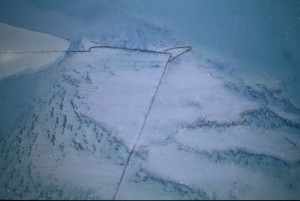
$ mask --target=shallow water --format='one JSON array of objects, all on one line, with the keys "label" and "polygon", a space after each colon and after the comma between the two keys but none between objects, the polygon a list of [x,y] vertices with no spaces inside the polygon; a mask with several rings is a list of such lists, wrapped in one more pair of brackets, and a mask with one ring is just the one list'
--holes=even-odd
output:
[{"label": "shallow water", "polygon": [[217,0],[189,0],[185,1],[177,0],[168,0],[158,3],[154,1],[130,1],[120,1],[125,7],[147,19],[150,19],[168,27],[173,31],[174,35],[183,41],[213,51],[213,53],[221,54],[220,62],[226,62],[235,70],[238,75],[247,80],[258,78],[260,82],[271,82],[275,79],[281,84],[288,85],[291,95],[296,100],[295,104],[299,105],[300,82],[300,1],[265,0],[259,1],[249,1],[231,0],[227,1]]},{"label": "shallow water", "polygon": [[[90,46],[104,45],[127,48],[127,50],[107,49],[95,49],[91,52],[68,52],[45,66],[36,66],[34,71],[23,71],[0,80],[0,182],[0,198],[5,199],[206,199],[300,199],[300,193],[300,27],[300,1],[270,0],[255,1],[229,0],[166,0],[162,1],[128,0],[101,1],[65,0],[38,1],[34,0],[2,0],[0,4],[0,22],[70,40],[69,50],[88,50]],[[168,48],[180,45],[190,45],[193,49],[170,62],[167,55],[129,50],[135,48],[161,52]],[[18,63],[34,61],[34,52],[29,58],[22,57]],[[33,52],[37,50],[38,44],[31,47]]]}]

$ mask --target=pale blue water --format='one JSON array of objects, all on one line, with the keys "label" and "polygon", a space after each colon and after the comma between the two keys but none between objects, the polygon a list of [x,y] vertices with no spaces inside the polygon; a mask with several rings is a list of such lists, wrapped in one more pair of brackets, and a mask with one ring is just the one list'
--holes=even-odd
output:
[{"label": "pale blue water", "polygon": [[[236,66],[241,71],[249,71],[250,67],[253,74],[247,74],[255,77],[264,74],[264,79],[277,79],[287,85],[296,104],[299,106],[300,100],[300,12],[300,1],[294,0],[287,1],[281,0],[251,0],[247,1],[241,0],[189,0],[185,1],[177,0],[166,0],[159,3],[152,1],[127,0],[123,1],[117,1],[127,8],[138,14],[168,27],[173,31],[175,36],[181,36],[184,42],[189,42],[200,46],[214,49],[216,52],[233,57],[241,62],[241,66]],[[245,64],[251,65],[245,67]]]},{"label": "pale blue water", "polygon": [[[150,70],[146,84],[154,85],[159,79],[149,79],[158,68],[148,68],[142,55],[137,62],[133,53],[125,52],[121,53],[123,61],[114,66],[115,58],[107,56],[97,60],[96,56],[84,61],[76,60],[80,54],[67,53],[59,62],[54,62],[38,72],[13,76],[0,80],[0,199],[111,199],[115,198],[128,199],[261,199],[299,199],[300,183],[300,0],[294,0],[126,0],[1,0],[0,5],[0,22],[64,38],[72,41],[69,50],[84,49],[84,41],[92,40],[99,44],[121,47],[159,50],[181,44],[193,46],[192,50],[174,61],[167,70],[145,128],[128,164],[127,159],[133,149],[117,136],[127,125],[121,121],[101,122],[95,118],[108,115],[99,100],[109,102],[110,92],[102,88],[121,73],[128,79],[128,83],[138,80],[139,76],[127,77],[127,70],[135,75],[143,68]],[[130,104],[120,85],[118,93],[112,92],[116,97],[121,94],[120,103],[116,110],[122,110],[122,98]],[[88,100],[100,89],[107,93],[104,97],[99,97],[95,100]],[[127,62],[130,68],[125,71],[115,68]],[[141,126],[138,121],[127,126]],[[133,112],[133,116],[139,114],[132,105]],[[119,173],[126,169],[124,179]],[[90,112],[90,107],[97,109]]]},{"label": "pale blue water", "polygon": [[[183,43],[212,49],[222,55],[227,56],[241,62],[238,66],[228,59],[238,75],[250,72],[249,76],[257,77],[261,80],[265,79],[265,74],[269,80],[275,79],[290,90],[290,96],[296,105],[300,105],[300,76],[300,1],[294,0],[252,0],[248,1],[238,0],[189,0],[185,1],[177,0],[166,0],[161,2],[144,0],[98,1],[92,0],[88,3],[77,1],[71,3],[67,0],[59,1],[14,1],[0,1],[0,20],[7,23],[77,41],[83,36],[95,38],[106,42],[110,38],[118,38],[120,33],[125,30],[131,34],[127,36],[121,36],[122,40],[118,44],[123,45],[129,42],[136,45],[138,39],[140,44],[144,43],[160,45],[160,40],[167,41],[173,38]],[[147,37],[143,38],[143,33],[138,36],[138,30],[147,30],[147,24],[132,23],[124,27],[122,21],[135,21],[134,17],[123,19],[120,10],[166,28],[167,32],[163,33],[157,29],[154,33],[146,33]],[[128,39],[133,35],[137,35],[133,40]],[[170,44],[175,42],[166,42]]]}]

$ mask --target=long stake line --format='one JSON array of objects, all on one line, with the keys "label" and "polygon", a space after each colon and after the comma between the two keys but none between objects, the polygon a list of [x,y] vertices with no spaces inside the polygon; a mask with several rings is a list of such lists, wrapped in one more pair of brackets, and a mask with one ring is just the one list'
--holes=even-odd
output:
[{"label": "long stake line", "polygon": [[[96,45],[98,46],[93,46],[91,47],[87,50],[79,50],[63,51],[57,50],[50,51],[52,50],[38,51],[0,51],[0,53],[55,53],[59,52],[72,53],[88,53],[92,51],[92,49],[104,48],[109,49],[116,49],[130,51],[136,51],[144,53],[162,54],[167,55],[169,56],[164,68],[162,75],[157,86],[154,94],[151,100],[151,102],[147,112],[142,126],[135,141],[134,145],[131,151],[127,160],[127,162],[122,174],[120,181],[118,184],[116,191],[114,195],[113,200],[115,200],[120,186],[127,169],[129,163],[133,153],[135,150],[137,143],[139,140],[144,128],[150,112],[152,107],[159,88],[162,82],[162,80],[164,76],[167,69],[168,64],[180,56],[191,50],[193,48],[190,46],[180,46],[168,48],[163,51],[145,50],[146,49],[132,48],[121,47],[102,45]],[[173,56],[173,54],[167,51],[173,50],[177,50],[175,49],[186,49],[179,54],[175,56]]]},{"label": "long stake line", "polygon": [[[155,92],[153,96],[149,107],[147,112],[142,126],[136,139],[133,147],[128,157],[126,165],[124,169],[116,190],[115,194],[114,195],[113,200],[115,200],[120,187],[120,186],[125,174],[131,158],[142,133],[144,128],[150,112],[152,107],[159,88],[162,82],[162,80],[164,76],[167,69],[168,64],[178,57],[191,50],[193,48],[190,46],[186,46],[174,47],[166,49],[164,52],[153,51],[149,50],[135,49],[125,48],[121,48],[106,46],[96,46],[89,49],[90,52],[92,48],[101,48],[120,49],[132,51],[136,51],[149,53],[162,54],[169,55],[168,59],[164,67],[164,69],[162,75],[156,88]],[[166,51],[173,50],[175,49],[187,49],[182,52],[174,57],[173,56],[172,58],[173,54]]]}]

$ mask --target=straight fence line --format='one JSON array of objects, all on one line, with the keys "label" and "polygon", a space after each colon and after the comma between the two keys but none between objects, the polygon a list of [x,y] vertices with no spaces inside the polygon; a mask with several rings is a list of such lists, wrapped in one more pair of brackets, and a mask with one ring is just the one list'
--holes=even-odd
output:
[{"label": "straight fence line", "polygon": [[103,45],[99,45],[90,47],[89,48],[88,50],[64,50],[66,51],[60,50],[49,50],[31,51],[9,51],[11,50],[1,51],[0,49],[0,53],[25,53],[23,54],[30,53],[63,53],[61,52],[68,53],[87,53],[92,52],[92,49],[99,49],[103,48],[110,49],[116,49],[130,51],[136,51],[146,53],[163,54],[172,56],[172,53],[168,53],[167,51],[169,50],[176,49],[181,49],[186,48],[186,50],[178,55],[171,60],[173,60],[186,52],[191,50],[191,46],[181,46],[168,48],[163,51],[147,50],[148,49],[130,48],[122,47]]},{"label": "straight fence line", "polygon": [[[132,156],[138,142],[143,131],[153,104],[159,88],[162,82],[162,80],[166,72],[168,64],[181,55],[191,50],[193,48],[190,46],[182,46],[169,48],[162,52],[158,51],[146,50],[142,49],[130,48],[122,48],[107,46],[94,46],[89,49],[90,52],[93,48],[102,48],[119,49],[131,51],[137,51],[147,53],[151,53],[168,55],[169,56],[164,68],[162,75],[157,86],[154,94],[151,100],[151,102],[146,114],[143,124],[135,141],[133,148],[132,148],[128,158],[127,161],[126,165],[124,169],[113,198],[113,200],[115,200],[121,184]],[[185,50],[179,54],[174,57],[172,57],[172,53],[168,53],[167,51],[169,50],[178,49],[183,49],[183,48],[187,49]]]}]

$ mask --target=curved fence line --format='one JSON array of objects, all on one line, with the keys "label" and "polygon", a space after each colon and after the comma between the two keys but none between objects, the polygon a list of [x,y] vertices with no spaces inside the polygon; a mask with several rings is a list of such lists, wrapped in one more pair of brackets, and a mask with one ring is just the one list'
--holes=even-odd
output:
[{"label": "curved fence line", "polygon": [[178,57],[184,54],[192,49],[192,47],[190,46],[180,46],[176,47],[173,47],[165,49],[165,52],[169,51],[167,50],[182,49],[187,49],[184,51],[172,58],[170,58],[170,62],[174,60]]}]

